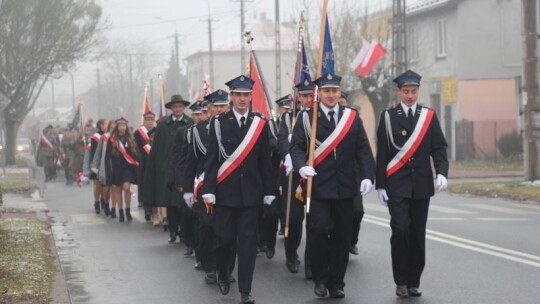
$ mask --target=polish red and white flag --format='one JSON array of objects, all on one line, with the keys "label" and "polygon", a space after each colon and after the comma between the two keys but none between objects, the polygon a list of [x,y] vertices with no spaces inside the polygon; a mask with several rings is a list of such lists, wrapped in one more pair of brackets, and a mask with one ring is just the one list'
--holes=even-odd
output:
[{"label": "polish red and white flag", "polygon": [[386,50],[378,41],[374,40],[369,42],[363,38],[363,45],[361,49],[355,58],[350,65],[351,69],[352,70],[362,77],[366,77],[371,71],[380,58],[381,58],[386,54]]}]

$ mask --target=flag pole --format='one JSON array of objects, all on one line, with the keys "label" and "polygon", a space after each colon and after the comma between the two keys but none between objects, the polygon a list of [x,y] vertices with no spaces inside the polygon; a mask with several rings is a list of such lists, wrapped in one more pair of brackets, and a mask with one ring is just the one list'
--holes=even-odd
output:
[{"label": "flag pole", "polygon": [[148,86],[146,85],[145,84],[144,93],[142,105],[142,109],[141,111],[142,113],[140,121],[140,125],[142,125],[144,122],[144,116],[146,105],[147,96],[148,90]]},{"label": "flag pole", "polygon": [[160,97],[161,101],[160,110],[161,117],[166,116],[165,101],[165,92],[164,88],[163,79],[161,74],[158,74],[160,83]]},{"label": "flag pole", "polygon": [[[309,149],[308,162],[308,166],[313,167],[315,146],[316,142],[317,127],[318,113],[318,103],[317,96],[314,100],[312,110],[312,118],[311,133]],[[325,32],[328,0],[323,0],[323,5],[321,17],[321,21],[320,38],[317,61],[317,67],[315,79],[319,78],[321,74],[322,66],[323,45],[324,45]],[[309,213],[310,209],[313,180],[314,177],[308,176],[307,180],[306,209],[306,213]]]},{"label": "flag pole", "polygon": [[[296,104],[295,99],[298,95],[295,86],[300,80],[303,67],[303,56],[302,52],[303,48],[304,22],[303,10],[302,10],[299,25],[298,44],[294,80],[293,78],[292,95],[292,99],[293,101],[291,107],[292,111],[291,124],[291,133],[296,123]],[[284,237],[287,238],[288,236],[290,220],[291,196],[293,189],[292,190],[293,178],[293,173],[291,172],[288,177],[288,184],[286,208],[286,212],[284,232]]]}]

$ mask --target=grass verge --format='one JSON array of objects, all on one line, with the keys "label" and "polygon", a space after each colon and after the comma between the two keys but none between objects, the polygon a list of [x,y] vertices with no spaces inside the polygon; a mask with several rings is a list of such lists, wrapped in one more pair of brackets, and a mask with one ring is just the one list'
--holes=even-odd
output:
[{"label": "grass verge", "polygon": [[26,173],[9,173],[6,175],[0,177],[0,188],[2,193],[4,194],[8,193],[13,194],[25,195],[29,195],[33,192],[38,188],[36,184],[30,179]]},{"label": "grass verge", "polygon": [[468,160],[464,161],[450,162],[450,169],[469,170],[476,170],[499,171],[518,171],[523,170],[523,160],[502,160],[498,161],[478,160]]},{"label": "grass verge", "polygon": [[34,213],[3,213],[0,221],[0,303],[49,303],[56,268],[54,264],[55,255],[52,251],[51,229],[49,224],[36,218]]},{"label": "grass verge", "polygon": [[449,191],[453,193],[464,194],[469,194],[488,197],[500,197],[520,201],[531,201],[540,202],[540,187],[536,186],[525,185],[520,182],[486,182],[484,183],[463,183],[453,184],[449,186]]}]

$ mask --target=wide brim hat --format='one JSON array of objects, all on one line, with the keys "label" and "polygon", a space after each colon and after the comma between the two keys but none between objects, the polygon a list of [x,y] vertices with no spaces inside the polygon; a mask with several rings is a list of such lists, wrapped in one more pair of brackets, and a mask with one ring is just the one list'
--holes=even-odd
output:
[{"label": "wide brim hat", "polygon": [[174,94],[176,95],[172,95],[170,101],[165,104],[165,106],[168,110],[169,109],[171,108],[173,104],[180,103],[187,107],[188,106],[192,103],[191,102],[184,99],[181,94]]}]

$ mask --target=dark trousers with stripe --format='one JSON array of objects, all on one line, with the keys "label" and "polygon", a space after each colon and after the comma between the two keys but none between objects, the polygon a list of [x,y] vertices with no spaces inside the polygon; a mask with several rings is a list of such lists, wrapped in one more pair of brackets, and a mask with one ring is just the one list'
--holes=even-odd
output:
[{"label": "dark trousers with stripe", "polygon": [[310,208],[309,219],[310,223],[308,228],[310,252],[311,268],[314,282],[317,284],[326,284],[327,288],[332,289],[342,288],[345,286],[344,279],[349,259],[349,252],[351,244],[352,219],[353,209],[353,198],[348,199],[312,199]]},{"label": "dark trousers with stripe", "polygon": [[238,261],[238,285],[240,293],[250,293],[251,289],[256,257],[257,248],[258,226],[260,206],[248,207],[230,207],[219,205],[214,205],[214,231],[217,237],[216,257],[219,280],[226,280],[233,266],[230,260],[234,259],[234,250],[236,246]]},{"label": "dark trousers with stripe", "polygon": [[413,199],[389,196],[388,206],[391,219],[390,224],[392,231],[391,240],[391,249],[393,276],[396,285],[406,285],[410,288],[420,286],[420,278],[425,265],[425,240],[426,226],[430,199]]}]

